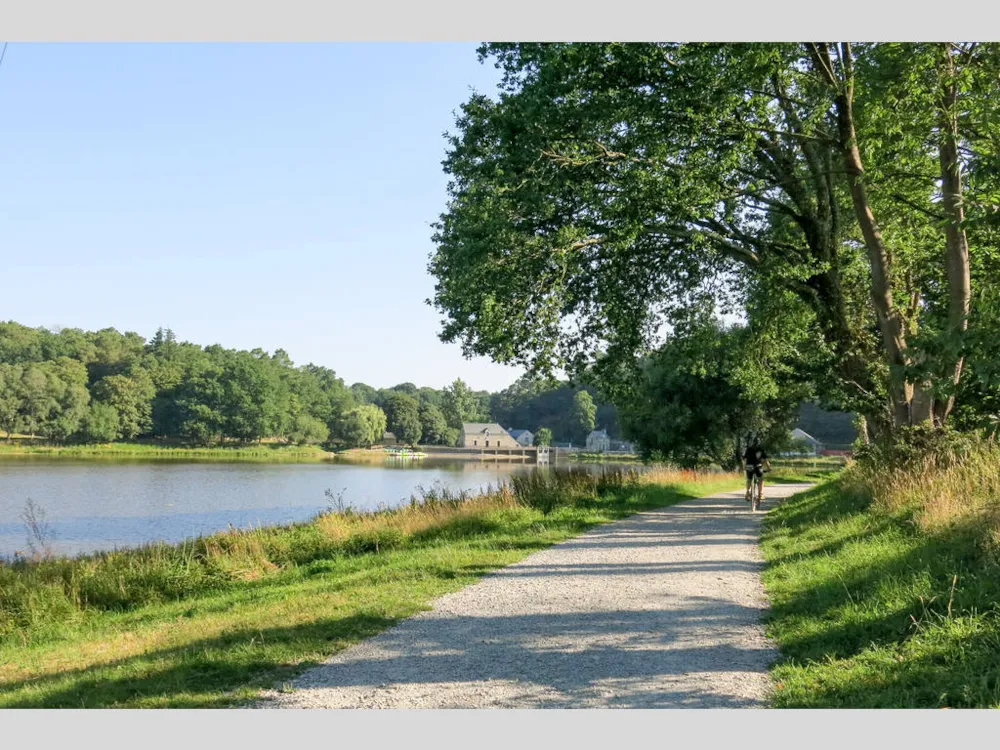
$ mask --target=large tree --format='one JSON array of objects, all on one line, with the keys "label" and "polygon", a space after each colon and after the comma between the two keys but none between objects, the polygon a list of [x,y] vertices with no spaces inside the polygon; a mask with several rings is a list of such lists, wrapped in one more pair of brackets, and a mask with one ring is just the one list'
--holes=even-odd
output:
[{"label": "large tree", "polygon": [[430,270],[437,278],[434,302],[447,316],[441,338],[462,343],[466,352],[544,370],[559,365],[575,372],[592,370],[606,386],[621,378],[622,369],[662,341],[662,331],[700,299],[738,310],[755,298],[780,298],[786,315],[805,315],[814,340],[813,374],[825,402],[865,414],[871,430],[948,419],[968,361],[966,328],[977,298],[975,281],[990,272],[1000,148],[1000,47],[992,44],[844,44],[490,44],[480,50],[504,72],[498,100],[476,93],[462,108],[445,163],[451,201],[437,226]]},{"label": "large tree", "polygon": [[726,327],[715,320],[699,319],[667,339],[664,345],[645,359],[634,378],[629,396],[623,400],[622,412],[626,434],[637,442],[644,456],[660,456],[683,466],[693,467],[713,462],[727,468],[738,468],[741,454],[750,442],[759,441],[772,454],[786,442],[801,402],[810,396],[809,386],[796,376],[795,346],[770,335],[773,327],[760,336],[744,326]]},{"label": "large tree", "polygon": [[386,416],[388,428],[400,441],[410,444],[415,444],[420,440],[422,433],[422,423],[420,418],[419,403],[416,399],[402,391],[391,390],[384,393],[383,406]]},{"label": "large tree", "polygon": [[449,427],[460,430],[463,423],[484,421],[488,419],[488,408],[484,409],[478,395],[461,379],[457,379],[444,389],[442,409]]},{"label": "large tree", "polygon": [[580,443],[584,443],[588,435],[594,429],[597,410],[593,399],[587,391],[581,390],[575,394],[570,415],[570,423],[573,439]]}]

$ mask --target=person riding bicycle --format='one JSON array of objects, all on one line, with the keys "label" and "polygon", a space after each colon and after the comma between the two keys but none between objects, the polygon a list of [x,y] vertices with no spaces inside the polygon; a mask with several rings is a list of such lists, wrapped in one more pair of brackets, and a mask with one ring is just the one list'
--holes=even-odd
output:
[{"label": "person riding bicycle", "polygon": [[745,501],[749,502],[751,498],[751,491],[752,483],[756,477],[760,479],[760,501],[764,500],[764,490],[763,475],[765,466],[769,471],[771,467],[769,458],[758,442],[754,441],[747,448],[743,456],[747,481],[745,497]]}]

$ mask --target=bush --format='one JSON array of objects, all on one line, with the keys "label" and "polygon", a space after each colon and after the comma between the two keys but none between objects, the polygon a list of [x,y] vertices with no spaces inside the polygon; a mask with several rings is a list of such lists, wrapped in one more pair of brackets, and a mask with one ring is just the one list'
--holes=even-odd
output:
[{"label": "bush", "polygon": [[102,443],[111,442],[121,437],[119,426],[119,414],[115,407],[106,403],[96,401],[91,403],[83,420],[78,436],[82,442],[95,443]]},{"label": "bush", "polygon": [[294,420],[287,436],[290,441],[300,445],[324,443],[329,437],[330,431],[326,424],[319,420],[307,415],[298,415]]}]

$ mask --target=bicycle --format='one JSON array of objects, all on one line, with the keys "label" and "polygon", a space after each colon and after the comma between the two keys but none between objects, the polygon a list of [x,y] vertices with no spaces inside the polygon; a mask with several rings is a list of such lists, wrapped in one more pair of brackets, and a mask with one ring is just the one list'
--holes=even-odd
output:
[{"label": "bicycle", "polygon": [[759,473],[755,472],[750,487],[750,506],[751,512],[755,512],[759,509],[761,500],[763,479],[763,474],[771,470],[762,468]]}]

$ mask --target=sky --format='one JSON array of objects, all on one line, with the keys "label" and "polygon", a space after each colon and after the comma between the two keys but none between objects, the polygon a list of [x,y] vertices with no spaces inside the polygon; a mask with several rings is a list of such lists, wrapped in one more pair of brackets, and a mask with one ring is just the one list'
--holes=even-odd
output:
[{"label": "sky", "polygon": [[490,63],[479,64],[473,43],[260,44],[10,44],[0,69],[0,319],[35,326],[134,331],[149,339],[159,326],[172,328],[179,339],[240,349],[285,349],[296,364],[311,362],[332,368],[349,384],[360,381],[382,388],[406,381],[439,388],[460,376],[475,389],[500,390],[521,373],[483,358],[465,360],[458,345],[446,345],[437,338],[442,315],[424,302],[434,293],[427,267],[433,223],[445,207],[447,179],[440,168],[456,109],[476,90],[492,94],[499,74]]}]

